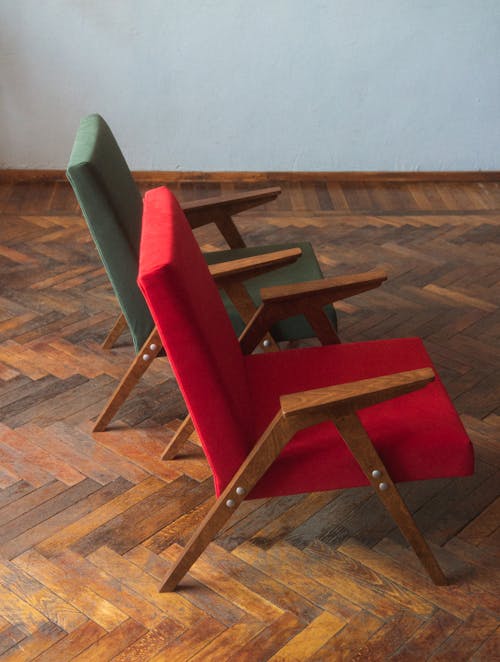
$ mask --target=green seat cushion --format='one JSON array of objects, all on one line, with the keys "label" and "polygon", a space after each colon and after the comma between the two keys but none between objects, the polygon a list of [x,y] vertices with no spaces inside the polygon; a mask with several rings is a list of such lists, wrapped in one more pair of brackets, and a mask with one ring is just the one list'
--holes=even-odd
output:
[{"label": "green seat cushion", "polygon": [[[302,255],[295,263],[279,268],[246,281],[245,285],[256,306],[261,303],[259,292],[261,288],[270,286],[304,282],[324,278],[311,244],[307,242],[293,244],[293,247],[299,247],[302,251]],[[272,334],[276,341],[295,340],[313,337],[316,335],[303,315],[298,315],[279,322],[272,329]],[[291,248],[292,244],[279,244],[211,252],[204,255],[208,265],[217,263]],[[236,332],[238,336],[244,329],[244,323],[227,295],[222,291],[222,298]],[[336,329],[337,321],[334,308],[330,305],[325,307],[325,312]]]}]

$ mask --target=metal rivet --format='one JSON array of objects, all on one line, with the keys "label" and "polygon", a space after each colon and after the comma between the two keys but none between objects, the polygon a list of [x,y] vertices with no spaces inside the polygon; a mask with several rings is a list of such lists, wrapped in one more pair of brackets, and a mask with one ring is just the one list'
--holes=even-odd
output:
[{"label": "metal rivet", "polygon": [[271,341],[269,339],[265,339],[262,344],[263,347],[266,348],[270,347],[271,345]]},{"label": "metal rivet", "polygon": [[245,490],[243,487],[239,486],[236,489],[236,494],[240,496],[244,495],[246,491]]},{"label": "metal rivet", "polygon": [[373,478],[377,479],[381,477],[381,473],[378,469],[374,469],[371,474]]},{"label": "metal rivet", "polygon": [[379,489],[382,491],[384,491],[388,489],[388,484],[385,482],[381,482],[379,485]]},{"label": "metal rivet", "polygon": [[226,502],[226,506],[229,508],[233,508],[235,505],[235,501],[232,499],[228,499]]},{"label": "metal rivet", "polygon": [[149,362],[150,356],[149,354],[148,354],[144,354],[142,357],[143,360],[147,362],[148,360]]},{"label": "metal rivet", "polygon": [[151,351],[155,351],[157,349],[157,345],[153,343],[153,344],[150,345],[149,348]]}]

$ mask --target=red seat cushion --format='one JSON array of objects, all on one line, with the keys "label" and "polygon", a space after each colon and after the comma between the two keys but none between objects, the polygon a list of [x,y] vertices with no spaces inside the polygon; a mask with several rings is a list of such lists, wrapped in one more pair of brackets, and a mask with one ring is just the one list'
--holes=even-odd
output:
[{"label": "red seat cushion", "polygon": [[[467,475],[474,471],[473,447],[440,380],[437,376],[435,381],[419,390],[360,411],[360,418],[394,481],[405,481]],[[256,435],[260,435],[278,410],[280,395],[425,367],[434,367],[420,339],[411,338],[328,346],[246,357],[246,366],[256,423]],[[368,485],[368,481],[333,424],[323,423],[297,433],[249,496],[255,498]]]}]

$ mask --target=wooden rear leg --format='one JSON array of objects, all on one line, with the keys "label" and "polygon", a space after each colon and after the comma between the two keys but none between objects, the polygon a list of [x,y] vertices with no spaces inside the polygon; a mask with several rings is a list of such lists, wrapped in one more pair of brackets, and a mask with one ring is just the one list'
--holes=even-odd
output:
[{"label": "wooden rear leg", "polygon": [[108,335],[102,344],[102,349],[111,349],[120,336],[127,327],[127,323],[124,316],[121,312]]},{"label": "wooden rear leg", "polygon": [[337,344],[341,342],[337,332],[329,319],[322,309],[311,307],[306,312],[305,316],[312,328],[317,338],[318,338],[322,345]]},{"label": "wooden rear leg", "polygon": [[194,431],[194,427],[190,415],[188,415],[181,424],[175,433],[173,437],[165,449],[161,457],[162,460],[169,460],[175,457],[184,443],[188,440],[190,436]]},{"label": "wooden rear leg", "polygon": [[217,214],[215,221],[217,227],[230,247],[234,249],[237,248],[244,248],[246,245],[239,231],[230,215]]},{"label": "wooden rear leg", "polygon": [[447,585],[447,580],[427,543],[422,535],[401,496],[356,414],[353,413],[345,416],[334,416],[334,422],[343,438],[375,490],[380,500],[391,515],[401,531],[414,550],[422,564],[435,584],[440,585]]},{"label": "wooden rear leg", "polygon": [[[246,326],[254,315],[256,311],[256,307],[246,288],[242,282],[238,281],[223,282],[223,287]],[[262,350],[266,352],[281,351],[279,346],[270,333],[266,333],[262,340],[260,345]]]},{"label": "wooden rear leg", "polygon": [[97,432],[104,431],[109,423],[128,396],[136,384],[161,350],[162,346],[159,334],[155,327],[150,335],[133,361],[110,399],[98,418],[93,428],[93,432]]}]

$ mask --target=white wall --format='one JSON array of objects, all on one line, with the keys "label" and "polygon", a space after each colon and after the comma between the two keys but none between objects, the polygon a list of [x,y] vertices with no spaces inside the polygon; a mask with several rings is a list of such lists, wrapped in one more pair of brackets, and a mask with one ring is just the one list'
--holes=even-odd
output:
[{"label": "white wall", "polygon": [[500,0],[243,0],[0,0],[0,64],[1,68],[0,167],[65,168],[80,116],[98,111],[109,121],[133,169],[184,170],[451,170],[500,169]]}]

